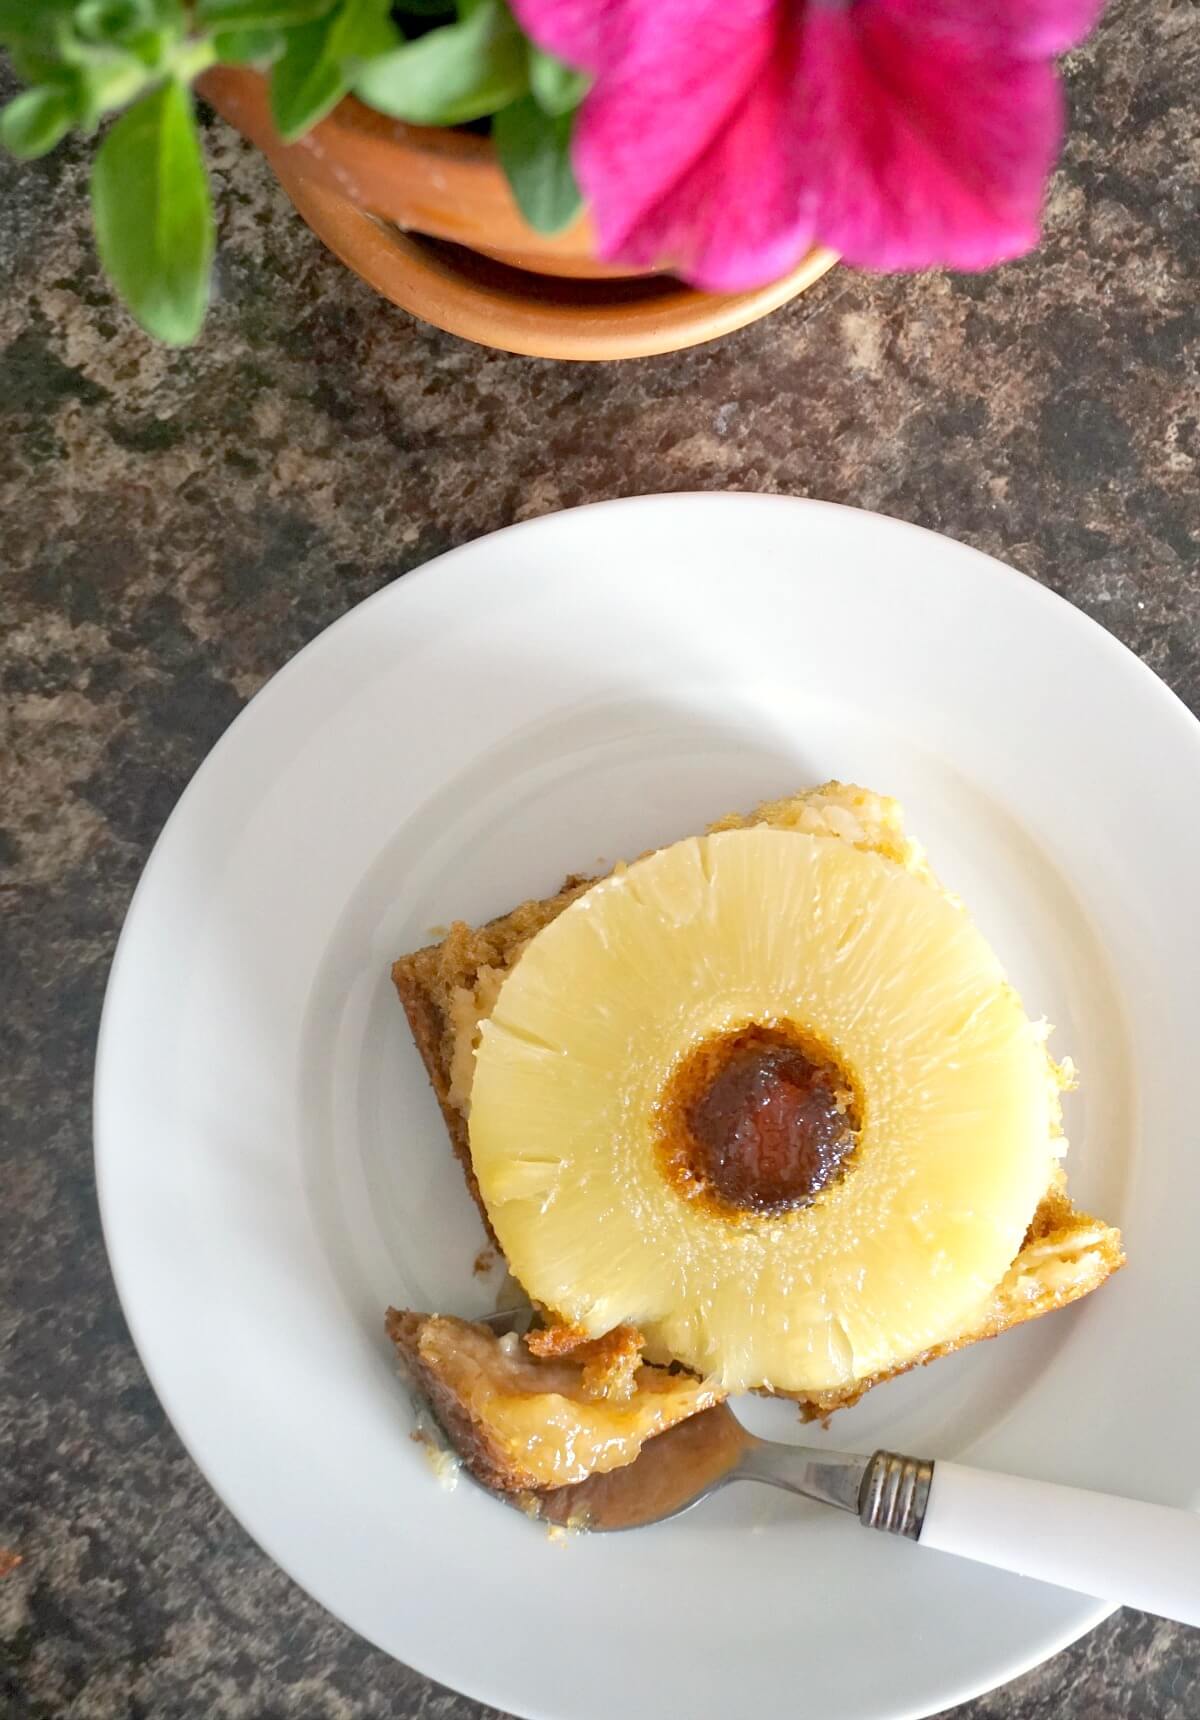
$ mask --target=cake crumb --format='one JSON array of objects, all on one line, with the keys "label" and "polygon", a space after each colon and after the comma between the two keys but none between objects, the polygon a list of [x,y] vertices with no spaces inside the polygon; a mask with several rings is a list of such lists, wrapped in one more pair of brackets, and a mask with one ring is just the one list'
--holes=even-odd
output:
[{"label": "cake crumb", "polygon": [[448,1450],[428,1444],[424,1447],[426,1460],[443,1491],[450,1492],[454,1491],[458,1484],[461,1467],[460,1460]]},{"label": "cake crumb", "polygon": [[472,1269],[475,1276],[486,1276],[494,1269],[497,1263],[497,1251],[490,1243],[479,1250],[475,1258]]},{"label": "cake crumb", "polygon": [[459,1483],[459,1472],[462,1468],[462,1460],[456,1452],[452,1452],[444,1445],[439,1445],[426,1428],[414,1428],[409,1437],[421,1446],[421,1453],[437,1478],[437,1483],[444,1493],[453,1493]]},{"label": "cake crumb", "polygon": [[453,1492],[457,1487],[462,1464],[459,1455],[443,1444],[427,1425],[419,1422],[408,1437],[422,1448],[422,1454],[442,1489],[447,1492]]}]

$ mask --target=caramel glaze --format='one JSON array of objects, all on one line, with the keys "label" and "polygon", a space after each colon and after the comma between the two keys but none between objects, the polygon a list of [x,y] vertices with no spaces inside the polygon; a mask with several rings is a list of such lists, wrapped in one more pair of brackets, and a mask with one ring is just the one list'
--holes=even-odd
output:
[{"label": "caramel glaze", "polygon": [[704,1041],[683,1058],[671,1076],[659,1106],[660,1154],[669,1180],[682,1193],[727,1214],[777,1214],[806,1205],[842,1175],[857,1143],[860,1123],[851,1083],[829,1051],[789,1023],[754,1024]]}]

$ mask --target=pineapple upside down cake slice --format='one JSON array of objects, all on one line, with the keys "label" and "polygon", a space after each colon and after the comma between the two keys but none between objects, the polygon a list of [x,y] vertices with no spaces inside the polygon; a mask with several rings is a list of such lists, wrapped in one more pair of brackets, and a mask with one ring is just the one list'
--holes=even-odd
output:
[{"label": "pineapple upside down cake slice", "polygon": [[550,1363],[619,1332],[613,1351],[703,1382],[707,1394],[754,1390],[793,1396],[806,1416],[824,1416],[893,1374],[1079,1298],[1123,1262],[1118,1232],[1076,1211],[1065,1194],[1060,1098],[1072,1071],[1049,1060],[1045,1026],[1032,1022],[965,908],[940,888],[892,799],[833,782],[663,848],[598,881],[570,879],[559,893],[474,930],[459,923],[442,943],[397,961],[392,973],[485,1224],[547,1324],[527,1340],[531,1358]]}]

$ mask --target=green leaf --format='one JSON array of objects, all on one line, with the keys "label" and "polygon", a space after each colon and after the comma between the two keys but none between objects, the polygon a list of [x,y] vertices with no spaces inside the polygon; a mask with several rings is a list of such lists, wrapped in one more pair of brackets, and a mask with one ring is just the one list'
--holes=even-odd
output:
[{"label": "green leaf", "polygon": [[547,115],[558,116],[572,112],[580,104],[590,85],[591,80],[588,74],[576,71],[559,59],[529,43],[529,66],[530,88],[539,105]]},{"label": "green leaf", "polygon": [[498,156],[523,217],[539,232],[554,233],[567,226],[578,215],[582,201],[569,156],[573,118],[571,114],[547,115],[532,96],[526,96],[498,113],[493,123],[493,136]]},{"label": "green leaf", "polygon": [[150,334],[173,345],[190,342],[200,329],[207,304],[214,239],[213,213],[190,94],[176,82],[169,82],[148,94],[118,120],[106,136],[95,159],[92,180],[92,202],[99,254],[110,279],[136,318]]},{"label": "green leaf", "polygon": [[345,70],[352,76],[369,60],[387,55],[395,49],[402,38],[391,20],[391,0],[345,0],[334,26],[332,50]]},{"label": "green leaf", "polygon": [[129,37],[126,44],[129,52],[133,54],[150,70],[161,72],[166,70],[180,47],[181,39],[179,30],[165,29],[148,29]]},{"label": "green leaf", "polygon": [[367,104],[388,115],[417,124],[457,125],[492,114],[523,95],[529,84],[525,42],[506,7],[493,0],[484,0],[457,23],[438,28],[368,65],[354,81],[354,91]]},{"label": "green leaf", "polygon": [[85,40],[97,43],[126,41],[134,34],[153,28],[158,21],[153,7],[141,0],[80,0],[73,10],[73,25],[77,34]]},{"label": "green leaf", "polygon": [[311,22],[324,16],[334,9],[338,0],[198,0],[195,10],[197,24],[206,27],[220,29],[289,28]]},{"label": "green leaf", "polygon": [[330,111],[346,91],[346,80],[338,63],[326,53],[328,24],[320,20],[302,26],[290,32],[284,54],[273,66],[270,89],[271,110],[276,128],[286,141],[294,141]]},{"label": "green leaf", "polygon": [[72,106],[63,88],[53,85],[44,85],[23,91],[7,104],[0,116],[0,141],[13,155],[26,159],[41,156],[53,148],[69,128],[73,117]]},{"label": "green leaf", "polygon": [[62,67],[59,59],[39,45],[13,41],[8,50],[15,70],[24,83],[32,84],[50,81],[61,75]]},{"label": "green leaf", "polygon": [[361,65],[380,55],[387,55],[397,42],[397,33],[390,21],[388,0],[342,0],[341,6],[327,17],[290,32],[284,56],[273,67],[270,93],[273,119],[284,141],[294,141],[327,114],[348,90]]},{"label": "green leaf", "polygon": [[46,4],[39,0],[0,0],[0,41],[9,42],[25,40],[36,41],[52,40],[56,22],[67,17],[74,8],[70,0],[59,0],[59,4]]},{"label": "green leaf", "polygon": [[219,63],[269,65],[279,58],[286,50],[286,37],[282,29],[250,27],[217,31],[212,38],[215,58]]},{"label": "green leaf", "polygon": [[153,73],[137,55],[118,51],[98,57],[73,69],[73,83],[76,94],[76,110],[81,123],[87,128],[94,128],[105,113],[121,108],[138,97],[153,79]]}]

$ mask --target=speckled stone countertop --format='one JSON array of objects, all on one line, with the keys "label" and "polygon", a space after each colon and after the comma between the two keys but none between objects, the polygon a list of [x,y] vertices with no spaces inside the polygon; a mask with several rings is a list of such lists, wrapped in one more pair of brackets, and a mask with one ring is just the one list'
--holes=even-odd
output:
[{"label": "speckled stone countertop", "polygon": [[[485,1711],[388,1660],[338,1625],[269,1563],[217,1501],[166,1423],[130,1343],[109,1279],[92,1185],[89,1098],[97,1017],[114,942],[140,869],[170,808],[205,753],[250,695],[306,641],[367,594],[448,546],[561,505],[644,491],[731,486],[854,502],[938,529],[1024,568],[1069,597],[1140,654],[1195,709],[1200,709],[1200,17],[1193,0],[1116,0],[1096,39],[1071,65],[1072,137],[1049,204],[1049,237],[1038,255],[986,278],[865,279],[838,269],[792,307],[712,347],[677,356],[589,369],[488,353],[414,323],[351,278],[294,217],[259,157],[216,122],[208,132],[222,228],[216,305],[200,345],[175,354],[151,347],[117,309],[93,259],[84,200],[87,153],[74,143],[38,165],[0,164],[0,902],[0,1229],[0,1543],[23,1560],[0,1580],[0,1710],[7,1720],[378,1720],[482,1720]],[[1187,1720],[1200,1712],[1200,1635],[1125,1612],[1037,1672],[961,1711],[973,1720]]]}]

